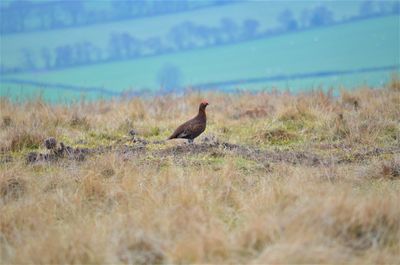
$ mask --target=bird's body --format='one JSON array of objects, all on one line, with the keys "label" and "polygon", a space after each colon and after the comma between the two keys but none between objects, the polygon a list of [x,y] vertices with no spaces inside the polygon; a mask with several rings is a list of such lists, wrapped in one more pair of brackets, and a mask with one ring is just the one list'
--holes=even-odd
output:
[{"label": "bird's body", "polygon": [[201,102],[201,103],[199,107],[199,111],[196,117],[195,117],[179,126],[174,132],[168,139],[172,139],[179,138],[188,139],[189,142],[193,142],[193,140],[206,130],[206,114],[205,110],[207,105],[209,103],[205,101]]}]

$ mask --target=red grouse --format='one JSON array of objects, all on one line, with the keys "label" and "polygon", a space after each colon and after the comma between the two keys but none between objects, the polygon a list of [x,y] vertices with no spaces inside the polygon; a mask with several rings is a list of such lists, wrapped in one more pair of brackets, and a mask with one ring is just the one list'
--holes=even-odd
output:
[{"label": "red grouse", "polygon": [[202,101],[200,104],[199,109],[197,116],[179,126],[174,132],[168,139],[172,139],[179,138],[188,139],[189,143],[192,143],[194,139],[200,135],[202,133],[203,133],[206,128],[206,113],[205,111],[206,107],[210,104],[206,101]]}]

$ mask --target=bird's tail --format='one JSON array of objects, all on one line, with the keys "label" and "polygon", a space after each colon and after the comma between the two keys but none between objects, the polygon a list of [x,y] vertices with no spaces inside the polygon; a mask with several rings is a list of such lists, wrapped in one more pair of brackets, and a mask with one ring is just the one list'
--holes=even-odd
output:
[{"label": "bird's tail", "polygon": [[177,138],[176,137],[175,133],[173,133],[173,134],[169,136],[166,140],[169,140]]}]

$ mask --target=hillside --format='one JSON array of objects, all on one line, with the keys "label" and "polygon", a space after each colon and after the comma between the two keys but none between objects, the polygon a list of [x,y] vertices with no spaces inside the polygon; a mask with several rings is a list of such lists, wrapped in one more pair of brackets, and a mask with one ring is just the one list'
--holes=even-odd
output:
[{"label": "hillside", "polygon": [[[391,72],[399,70],[399,52],[398,48],[399,32],[398,16],[390,16],[345,24],[292,33],[274,37],[229,45],[126,61],[40,73],[9,75],[2,77],[1,90],[2,95],[19,95],[21,90],[13,88],[22,88],[28,90],[43,90],[45,98],[58,99],[65,93],[80,96],[85,90],[73,93],[74,88],[92,88],[92,92],[87,93],[86,97],[109,97],[127,90],[134,91],[157,91],[160,87],[158,76],[165,65],[172,65],[179,76],[179,85],[185,87],[194,87],[212,83],[207,88],[226,88],[223,83],[238,80],[227,88],[260,89],[276,87],[285,89],[289,87],[293,92],[322,85],[326,88],[344,86],[352,88],[363,82],[373,86],[380,86],[389,79]],[[52,88],[62,88],[58,84],[70,86],[70,92],[61,92]],[[309,78],[290,79],[290,75],[305,75]],[[257,83],[250,83],[245,80],[264,79]],[[319,74],[327,71],[333,73],[326,76]],[[29,84],[12,84],[23,80]],[[29,82],[33,84],[40,83],[32,87]],[[103,92],[95,90],[103,89]],[[371,71],[362,72],[366,69]],[[49,88],[45,89],[46,84]]]},{"label": "hillside", "polygon": [[[260,31],[278,28],[281,24],[277,18],[278,15],[287,8],[287,4],[276,1],[272,1],[268,4],[260,2],[248,1],[240,1],[237,3],[218,6],[212,6],[204,9],[157,16],[153,16],[130,20],[126,20],[111,22],[104,22],[85,26],[39,31],[7,35],[3,35],[1,41],[2,45],[1,50],[1,55],[7,59],[3,64],[10,66],[20,65],[24,60],[24,55],[23,50],[27,50],[31,51],[35,63],[40,66],[44,64],[42,56],[42,49],[55,52],[56,48],[65,45],[73,45],[77,43],[90,42],[103,51],[101,55],[106,56],[110,45],[109,40],[110,36],[114,33],[126,33],[137,39],[142,40],[153,37],[159,38],[163,41],[168,41],[168,34],[171,29],[176,26],[183,23],[188,22],[206,27],[215,27],[220,26],[222,19],[226,18],[230,19],[230,27],[238,27],[247,19],[254,19],[259,23],[258,30]],[[341,2],[334,4],[328,2],[323,5],[332,10],[332,19],[340,21],[343,18],[355,16],[358,12],[361,1],[354,1],[350,2]],[[318,3],[311,5],[305,2],[297,1],[290,4],[290,11],[296,20],[301,21],[302,12],[318,5]],[[112,1],[104,1],[103,3],[112,3]],[[92,3],[93,9],[97,6]],[[89,0],[86,4],[90,4]]]}]

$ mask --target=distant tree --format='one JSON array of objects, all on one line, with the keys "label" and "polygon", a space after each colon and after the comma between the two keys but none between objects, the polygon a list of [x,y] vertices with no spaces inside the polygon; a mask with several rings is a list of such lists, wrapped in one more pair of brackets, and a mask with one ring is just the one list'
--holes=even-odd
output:
[{"label": "distant tree", "polygon": [[83,63],[83,46],[81,42],[79,42],[72,45],[73,53],[73,63],[78,65]]},{"label": "distant tree", "polygon": [[311,26],[320,26],[327,25],[333,22],[333,15],[331,10],[326,7],[322,5],[315,8],[314,8],[311,14],[310,23]]},{"label": "distant tree", "polygon": [[82,25],[87,25],[91,23],[93,23],[98,20],[97,17],[97,12],[87,10],[84,15],[84,16],[82,15],[80,20],[81,20]]},{"label": "distant tree", "polygon": [[130,36],[129,41],[129,50],[127,50],[127,53],[128,57],[135,57],[141,55],[142,51],[142,47],[143,45],[141,40],[136,38],[137,37]]},{"label": "distant tree", "polygon": [[[0,32],[19,32],[40,29],[56,28],[89,24],[118,19],[147,16],[172,12],[187,10],[216,4],[213,0],[209,1],[176,0],[166,1],[134,0],[121,0],[109,1],[110,8],[99,8],[90,7],[85,4],[86,0],[4,0],[5,4],[0,6],[0,17],[1,15],[0,28]],[[229,0],[222,0],[222,3],[227,3]],[[189,46],[194,44],[189,42]]]},{"label": "distant tree", "polygon": [[74,44],[73,47],[73,54],[74,52],[73,60],[74,64],[81,64],[90,63],[92,60],[92,53],[93,45],[89,42],[85,41],[87,42],[79,42]]},{"label": "distant tree", "polygon": [[238,27],[236,23],[230,18],[225,18],[222,18],[220,22],[222,31],[223,31],[226,36],[228,41],[232,41],[236,39],[238,35]]},{"label": "distant tree", "polygon": [[83,41],[85,42],[80,42],[75,44],[74,47],[74,53],[75,63],[79,63],[84,64],[90,63],[94,61],[100,61],[101,59],[101,50],[97,47],[91,43],[87,41]]},{"label": "distant tree", "polygon": [[[136,1],[132,1],[132,11],[131,9],[132,16],[138,17],[136,16],[142,16],[146,14],[147,10],[147,1],[145,0],[134,0]],[[162,2],[166,2],[167,5],[167,3],[166,1],[162,1]]]},{"label": "distant tree", "polygon": [[396,14],[400,14],[400,2],[396,1],[392,4],[392,13]]},{"label": "distant tree", "polygon": [[60,21],[60,17],[59,15],[60,9],[63,10],[63,8],[58,5],[63,2],[60,2],[54,1],[54,3],[47,6],[46,7],[46,11],[45,13],[47,14],[49,22],[48,24],[48,28],[57,28],[63,25],[64,24]]},{"label": "distant tree", "polygon": [[65,2],[65,8],[64,10],[70,15],[71,19],[71,24],[73,25],[77,25],[78,23],[78,19],[83,12],[84,12],[83,1],[81,0],[74,0]]},{"label": "distant tree", "polygon": [[73,60],[73,48],[70,46],[72,45],[64,45],[56,47],[55,51],[56,55],[55,62],[55,67],[63,67],[73,65],[74,61]]},{"label": "distant tree", "polygon": [[215,5],[219,6],[217,5],[223,5],[225,1],[226,0],[216,0],[214,1]]},{"label": "distant tree", "polygon": [[378,4],[379,13],[382,14],[388,14],[392,13],[392,9],[393,5],[392,4],[397,2],[398,3],[400,2],[398,1],[394,1],[393,3],[388,1],[380,1]]},{"label": "distant tree", "polygon": [[187,10],[189,7],[189,1],[187,0],[181,0],[179,1],[174,1],[178,4],[177,9],[178,10]]},{"label": "distant tree", "polygon": [[128,58],[132,58],[137,56],[141,54],[142,50],[142,41],[132,36],[129,33],[125,32],[123,33],[112,33],[109,42],[109,58],[114,59]]},{"label": "distant tree", "polygon": [[166,91],[170,91],[179,88],[181,84],[182,75],[180,70],[177,66],[168,63],[163,66],[159,71],[157,75],[157,80],[162,90]]},{"label": "distant tree", "polygon": [[32,70],[36,68],[36,66],[34,60],[34,55],[32,51],[33,50],[27,49],[23,49],[22,51],[24,63],[23,62],[23,66],[25,69]]},{"label": "distant tree", "polygon": [[41,55],[43,62],[44,60],[44,65],[45,69],[50,69],[52,65],[51,62],[51,58],[52,60],[50,50],[47,48],[45,47],[41,49]]},{"label": "distant tree", "polygon": [[60,46],[55,48],[55,53],[56,57],[55,58],[55,66],[56,68],[61,67],[66,63],[64,63],[63,52],[63,47]]},{"label": "distant tree", "polygon": [[144,45],[148,49],[151,54],[158,54],[162,52],[163,50],[163,45],[162,41],[160,37],[152,37],[145,40]]},{"label": "distant tree", "polygon": [[103,50],[93,44],[88,42],[84,42],[84,50],[87,57],[87,61],[90,63],[91,62],[98,62],[103,60]]},{"label": "distant tree", "polygon": [[303,10],[302,9],[300,20],[300,27],[305,28],[309,27],[310,25],[311,10],[307,8]]},{"label": "distant tree", "polygon": [[114,33],[112,33],[109,40],[109,57],[112,59],[117,59],[122,58],[122,44],[120,36],[120,34]]},{"label": "distant tree", "polygon": [[0,9],[0,22],[1,32],[12,32],[17,31],[17,26],[15,22],[16,19],[19,19],[17,18],[15,18],[14,12],[12,12],[8,7],[4,7]]},{"label": "distant tree", "polygon": [[226,42],[224,38],[223,33],[221,29],[222,28],[216,27],[210,27],[209,30],[211,37],[213,42],[211,43],[215,44],[220,45]]},{"label": "distant tree", "polygon": [[38,6],[34,11],[34,14],[39,20],[40,21],[38,25],[38,29],[43,30],[47,28],[48,27],[48,23],[49,17],[46,6],[44,5],[40,5],[42,6]]},{"label": "distant tree", "polygon": [[133,8],[134,6],[133,1],[121,0],[117,0],[119,1],[113,1],[112,4],[114,15],[115,13],[114,17],[119,18],[123,18],[130,17],[132,14]]},{"label": "distant tree", "polygon": [[259,23],[257,20],[251,19],[245,19],[243,23],[243,35],[244,39],[250,38],[255,36],[257,34],[258,26],[259,28]]},{"label": "distant tree", "polygon": [[73,65],[74,63],[74,51],[72,46],[70,45],[64,45],[64,51],[63,55],[64,55],[65,64],[66,66]]},{"label": "distant tree", "polygon": [[195,34],[197,39],[201,42],[203,46],[209,45],[213,43],[213,35],[212,31],[209,27],[201,25],[197,26],[196,25]]},{"label": "distant tree", "polygon": [[121,33],[119,39],[120,37],[121,47],[121,52],[123,55],[123,57],[127,58],[133,56],[134,52],[133,51],[133,44],[132,46],[133,38],[127,33]]},{"label": "distant tree", "polygon": [[175,46],[178,50],[183,49],[190,48],[195,46],[195,43],[194,38],[196,34],[196,26],[191,22],[189,21],[185,21],[175,26],[169,31],[168,35],[168,39],[170,39],[175,45]]},{"label": "distant tree", "polygon": [[178,50],[184,48],[184,35],[181,28],[177,26],[174,26],[168,33],[168,34],[167,38],[173,43]]},{"label": "distant tree", "polygon": [[376,12],[374,3],[373,2],[368,0],[361,3],[359,11],[360,16],[363,17],[372,15]]},{"label": "distant tree", "polygon": [[283,10],[278,16],[278,20],[283,27],[284,30],[295,30],[298,28],[298,24],[294,17],[293,18],[293,13],[288,9]]},{"label": "distant tree", "polygon": [[153,4],[152,8],[153,14],[161,14],[169,11],[169,7],[173,6],[172,5],[168,5],[168,2],[173,2],[171,1],[154,1]]},{"label": "distant tree", "polygon": [[8,12],[10,12],[10,14],[7,18],[7,19],[11,19],[13,22],[15,31],[24,31],[25,29],[25,22],[29,13],[30,13],[31,6],[31,2],[24,0],[15,0],[17,1],[12,1],[8,7]]}]

